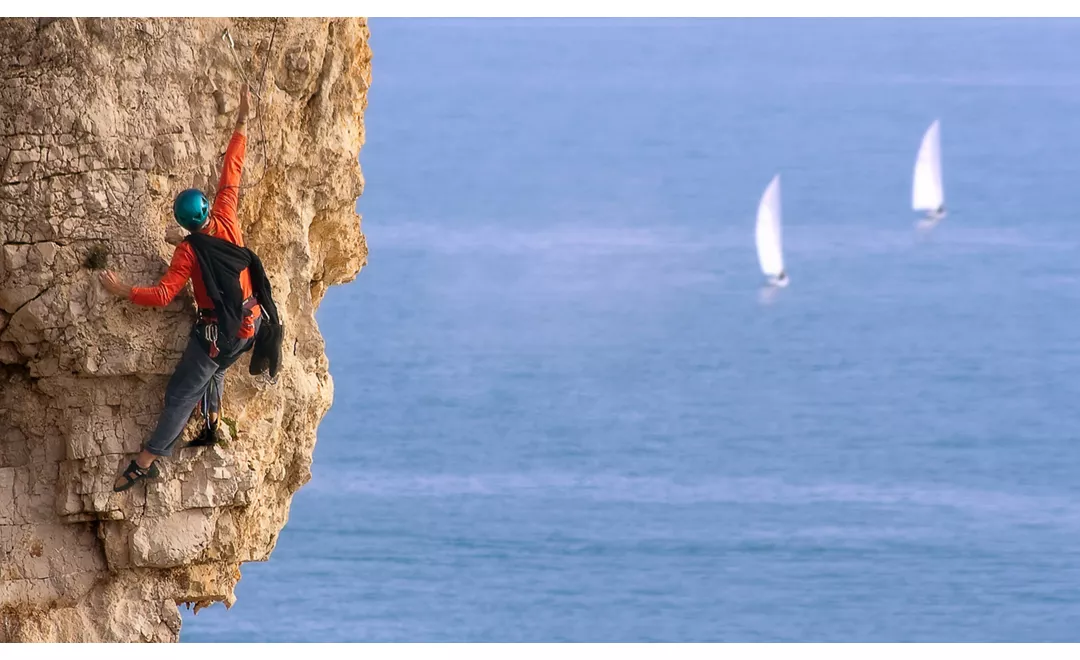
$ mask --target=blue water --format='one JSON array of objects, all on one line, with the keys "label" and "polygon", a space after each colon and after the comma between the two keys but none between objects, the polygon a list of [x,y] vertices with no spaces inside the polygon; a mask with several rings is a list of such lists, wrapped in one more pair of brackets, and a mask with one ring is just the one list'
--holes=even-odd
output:
[{"label": "blue water", "polygon": [[[236,607],[185,615],[184,641],[1080,641],[1080,450],[1077,446],[1080,352],[1080,185],[1080,21],[372,21],[374,72],[362,161],[368,186],[360,204],[372,255],[355,283],[331,290],[318,314],[335,380],[335,404],[320,428],[312,481],[299,492],[270,562],[244,565]],[[751,236],[758,197],[776,172],[782,173],[789,288],[765,300]],[[948,218],[923,237],[909,208],[911,170],[922,131],[941,117]]]}]

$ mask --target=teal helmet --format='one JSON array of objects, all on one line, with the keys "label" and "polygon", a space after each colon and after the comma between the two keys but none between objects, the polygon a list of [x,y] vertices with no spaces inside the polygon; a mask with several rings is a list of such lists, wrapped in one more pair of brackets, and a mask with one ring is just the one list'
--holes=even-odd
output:
[{"label": "teal helmet", "polygon": [[195,232],[204,225],[209,214],[209,203],[205,195],[199,190],[194,188],[185,190],[176,196],[173,206],[174,217],[181,226],[189,231]]}]

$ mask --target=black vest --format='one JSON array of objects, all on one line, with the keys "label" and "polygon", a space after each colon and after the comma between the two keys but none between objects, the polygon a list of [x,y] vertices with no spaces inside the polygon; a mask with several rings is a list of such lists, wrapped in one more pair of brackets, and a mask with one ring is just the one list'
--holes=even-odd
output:
[{"label": "black vest", "polygon": [[219,338],[228,346],[235,345],[245,312],[243,295],[239,277],[244,268],[249,270],[253,294],[266,316],[255,339],[255,346],[249,370],[254,376],[269,369],[271,377],[276,377],[280,361],[282,334],[278,313],[272,297],[271,285],[258,256],[248,248],[238,246],[226,240],[202,233],[188,234],[185,240],[195,253],[208,297],[213,302]]}]

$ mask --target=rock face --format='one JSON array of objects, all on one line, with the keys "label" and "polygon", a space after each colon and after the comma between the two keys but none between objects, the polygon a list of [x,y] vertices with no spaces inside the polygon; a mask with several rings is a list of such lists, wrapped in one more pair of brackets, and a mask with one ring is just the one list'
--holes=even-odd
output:
[{"label": "rock face", "polygon": [[[317,426],[332,400],[332,385],[314,312],[328,286],[353,279],[366,261],[366,247],[354,206],[364,184],[356,157],[364,139],[363,115],[370,76],[368,29],[364,19],[60,19],[0,19],[0,641],[177,641],[181,622],[178,604],[232,603],[241,562],[267,560],[287,517],[292,494],[308,480]],[[276,384],[248,375],[246,357],[228,372],[223,417],[234,421],[238,433],[222,447],[180,450],[161,463],[161,479],[113,494],[110,482],[150,433],[162,404],[164,387],[185,345],[195,312],[189,288],[165,309],[140,308],[106,294],[87,264],[101,259],[133,284],[150,285],[165,272],[177,237],[171,215],[172,196],[184,188],[199,187],[212,196],[234,118],[242,71],[257,89],[265,61],[265,85],[251,117],[240,215],[247,242],[263,259],[285,327],[283,364]],[[239,62],[221,35],[229,28]]]}]

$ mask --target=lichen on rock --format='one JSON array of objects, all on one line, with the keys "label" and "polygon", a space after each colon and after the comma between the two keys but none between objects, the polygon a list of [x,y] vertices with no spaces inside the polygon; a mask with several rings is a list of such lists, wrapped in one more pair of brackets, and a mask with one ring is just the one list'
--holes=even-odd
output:
[{"label": "lichen on rock", "polygon": [[[314,313],[328,286],[353,279],[366,261],[366,247],[354,207],[364,185],[356,157],[364,139],[363,116],[371,73],[367,24],[361,19],[63,19],[0,19],[0,641],[177,641],[180,628],[179,604],[232,603],[241,562],[267,560],[287,517],[291,496],[309,477],[316,427],[332,401],[332,383]],[[96,280],[101,258],[128,280],[148,286],[165,272],[176,238],[171,215],[171,198],[183,188],[198,187],[213,195],[241,81],[240,69],[221,34],[229,28],[246,75],[255,86],[266,62],[265,84],[248,128],[249,141],[239,213],[247,244],[260,255],[271,281],[287,339],[277,384],[247,375],[246,357],[227,374],[223,415],[236,421],[237,432],[224,447],[179,450],[162,464],[162,478],[117,495],[111,480],[153,429],[167,379],[179,358],[195,315],[189,289],[165,309],[143,309],[108,296]]]}]

